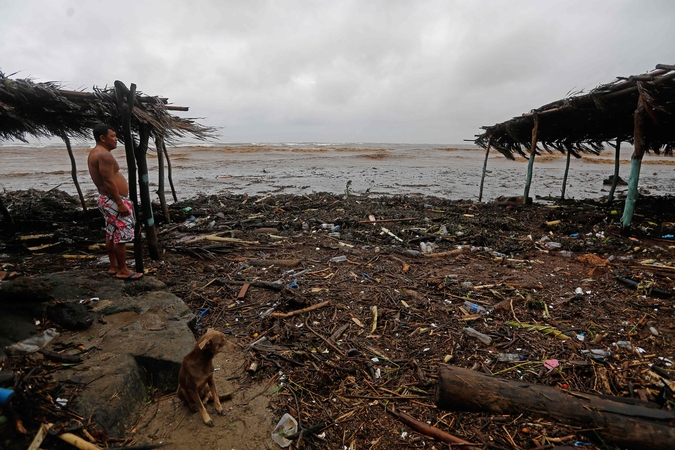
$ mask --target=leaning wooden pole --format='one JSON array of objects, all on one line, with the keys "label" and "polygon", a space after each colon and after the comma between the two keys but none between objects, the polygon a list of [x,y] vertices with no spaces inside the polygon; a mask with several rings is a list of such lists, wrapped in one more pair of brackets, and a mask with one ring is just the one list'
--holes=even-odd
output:
[{"label": "leaning wooden pole", "polygon": [[566,186],[568,175],[569,169],[572,150],[572,147],[570,143],[566,143],[565,145],[566,153],[567,153],[566,164],[563,180],[561,194],[561,200],[565,200]]},{"label": "leaning wooden pole", "polygon": [[487,412],[494,414],[521,414],[576,425],[589,430],[586,434],[592,436],[596,433],[605,440],[621,448],[661,450],[672,449],[675,441],[675,427],[670,424],[675,420],[675,411],[651,408],[648,402],[627,398],[595,395],[591,393],[581,393],[548,386],[490,376],[480,372],[452,366],[441,366],[433,403],[441,410]]},{"label": "leaning wooden pole", "polygon": [[144,224],[150,258],[157,261],[160,257],[157,235],[150,196],[148,171],[147,164],[147,152],[150,135],[150,130],[148,126],[141,124],[140,129],[139,144],[135,150],[135,156],[138,169],[142,217],[140,221]]},{"label": "leaning wooden pole", "polygon": [[646,113],[643,99],[640,95],[638,99],[638,106],[634,114],[634,151],[631,158],[631,170],[628,183],[628,188],[623,215],[621,219],[621,236],[630,236],[631,232],[631,226],[636,202],[638,195],[638,188],[641,165],[644,154],[647,147],[644,134],[645,120]]},{"label": "leaning wooden pole", "polygon": [[620,161],[620,150],[621,140],[617,139],[616,143],[615,152],[615,159],[614,172],[612,184],[608,196],[608,202],[612,202],[614,199],[614,195],[615,191],[618,181],[619,177]]},{"label": "leaning wooden pole", "polygon": [[488,159],[491,143],[492,136],[490,135],[488,138],[487,148],[486,149],[483,167],[481,180],[479,193],[479,197],[478,202],[481,202],[483,193],[484,181],[485,178]]},{"label": "leaning wooden pole", "polygon": [[[134,141],[131,129],[131,123],[135,98],[136,85],[132,83],[129,90],[121,81],[115,81],[115,90],[119,109],[123,117],[123,130],[126,158],[128,167],[129,187],[129,198],[133,204],[135,217],[138,218],[138,202],[137,183]],[[134,243],[135,271],[141,273],[144,271],[144,267],[142,255],[142,242],[140,230],[140,221],[136,220]],[[125,98],[127,103],[124,104]]]},{"label": "leaning wooden pole", "polygon": [[158,190],[157,192],[164,217],[164,221],[167,223],[171,223],[170,213],[166,202],[165,189],[164,158],[163,145],[163,137],[157,134],[155,137],[155,144],[158,161]]},{"label": "leaning wooden pole", "polygon": [[173,183],[172,174],[172,168],[171,163],[167,149],[164,140],[162,143],[163,152],[167,163],[167,167],[168,173],[167,172],[169,182],[171,189],[174,202],[178,202],[175,188]]},{"label": "leaning wooden pole", "polygon": [[524,193],[523,204],[529,204],[529,196],[530,190],[533,171],[533,165],[535,160],[537,140],[539,121],[538,115],[534,113],[533,118],[533,124],[531,145],[529,161],[528,162],[527,175],[525,188]]},{"label": "leaning wooden pole", "polygon": [[61,136],[66,146],[71,163],[71,175],[79,197],[83,211],[87,211],[87,209],[84,197],[77,178],[77,172],[76,161],[72,149],[70,141],[67,135],[64,134]]}]

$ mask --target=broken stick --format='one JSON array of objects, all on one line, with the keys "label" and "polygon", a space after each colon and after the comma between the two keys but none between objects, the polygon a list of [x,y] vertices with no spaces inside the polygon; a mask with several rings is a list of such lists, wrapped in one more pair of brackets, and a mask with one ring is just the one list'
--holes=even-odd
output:
[{"label": "broken stick", "polygon": [[286,313],[274,312],[270,314],[271,317],[282,318],[286,318],[312,311],[328,306],[332,302],[329,300],[305,308],[293,311]]}]

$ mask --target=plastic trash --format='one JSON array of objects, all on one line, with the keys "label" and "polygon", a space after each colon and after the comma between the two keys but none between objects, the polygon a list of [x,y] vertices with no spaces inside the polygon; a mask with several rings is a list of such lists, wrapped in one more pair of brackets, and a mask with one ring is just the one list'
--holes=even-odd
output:
[{"label": "plastic trash", "polygon": [[658,331],[655,327],[651,326],[649,328],[650,333],[655,336],[659,336],[659,332]]},{"label": "plastic trash", "polygon": [[7,349],[10,353],[21,353],[25,354],[34,353],[43,348],[53,340],[59,333],[53,328],[49,328],[39,335],[33,336],[22,341],[8,346]]},{"label": "plastic trash", "polygon": [[439,228],[439,233],[441,236],[445,236],[448,235],[448,231],[446,226],[445,225],[441,225]]},{"label": "plastic trash", "polygon": [[347,257],[343,255],[339,255],[341,256],[337,256],[330,259],[331,262],[345,262],[347,261]]},{"label": "plastic trash", "polygon": [[560,250],[560,255],[566,257],[571,257],[573,256],[573,252],[566,250],[562,250],[561,252]]},{"label": "plastic trash", "polygon": [[499,353],[497,357],[497,361],[500,362],[515,362],[519,361],[524,360],[524,357],[518,354],[512,353]]},{"label": "plastic trash", "polygon": [[335,226],[334,224],[330,223],[322,223],[321,226],[322,229],[330,229],[332,230]]},{"label": "plastic trash", "polygon": [[0,409],[1,409],[9,402],[11,398],[14,394],[14,390],[4,388],[0,388]]},{"label": "plastic trash", "polygon": [[484,314],[488,314],[489,312],[486,308],[480,305],[471,302],[467,300],[463,303],[464,308],[466,308],[469,313],[473,314],[477,313]]},{"label": "plastic trash", "polygon": [[617,341],[616,343],[617,347],[621,348],[632,349],[632,345],[630,341]]},{"label": "plastic trash", "polygon": [[290,446],[293,441],[285,438],[285,436],[290,435],[297,433],[297,429],[298,425],[297,422],[290,414],[286,413],[280,420],[277,425],[272,432],[271,437],[273,441],[283,448]]},{"label": "plastic trash", "polygon": [[557,242],[551,241],[545,243],[545,247],[548,249],[554,249],[559,248],[563,245],[562,244]]},{"label": "plastic trash", "polygon": [[492,342],[492,338],[470,327],[466,327],[462,329],[463,332],[468,335],[476,338],[486,345],[490,345]]},{"label": "plastic trash", "polygon": [[674,239],[675,237],[673,234],[667,234],[662,236],[662,239]]},{"label": "plastic trash", "polygon": [[589,350],[581,350],[581,353],[597,361],[602,362],[606,361],[611,355],[611,352],[605,350],[599,349],[593,349]]}]

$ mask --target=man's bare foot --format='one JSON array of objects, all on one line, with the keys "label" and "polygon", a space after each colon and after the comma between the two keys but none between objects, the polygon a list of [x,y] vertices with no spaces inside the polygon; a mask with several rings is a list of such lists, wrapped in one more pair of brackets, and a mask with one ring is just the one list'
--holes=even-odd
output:
[{"label": "man's bare foot", "polygon": [[108,274],[112,276],[113,275],[117,275],[118,271],[118,269],[116,268],[111,268],[108,270]]},{"label": "man's bare foot", "polygon": [[143,273],[134,272],[132,271],[128,271],[128,273],[118,273],[116,274],[116,278],[121,279],[131,280],[135,280],[140,278],[143,277]]}]

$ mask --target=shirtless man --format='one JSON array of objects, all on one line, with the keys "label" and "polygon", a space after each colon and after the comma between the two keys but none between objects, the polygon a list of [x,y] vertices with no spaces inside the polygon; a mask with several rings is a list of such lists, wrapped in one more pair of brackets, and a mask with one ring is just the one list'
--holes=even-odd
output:
[{"label": "shirtless man", "polygon": [[133,241],[135,221],[132,202],[128,198],[128,184],[123,174],[119,172],[119,165],[110,152],[117,147],[117,136],[114,130],[108,125],[102,124],[94,127],[93,132],[96,145],[90,152],[88,158],[88,166],[91,177],[99,192],[98,206],[103,215],[106,222],[106,247],[110,262],[109,274],[121,279],[140,279],[144,274],[131,271],[126,264],[126,243]]}]

